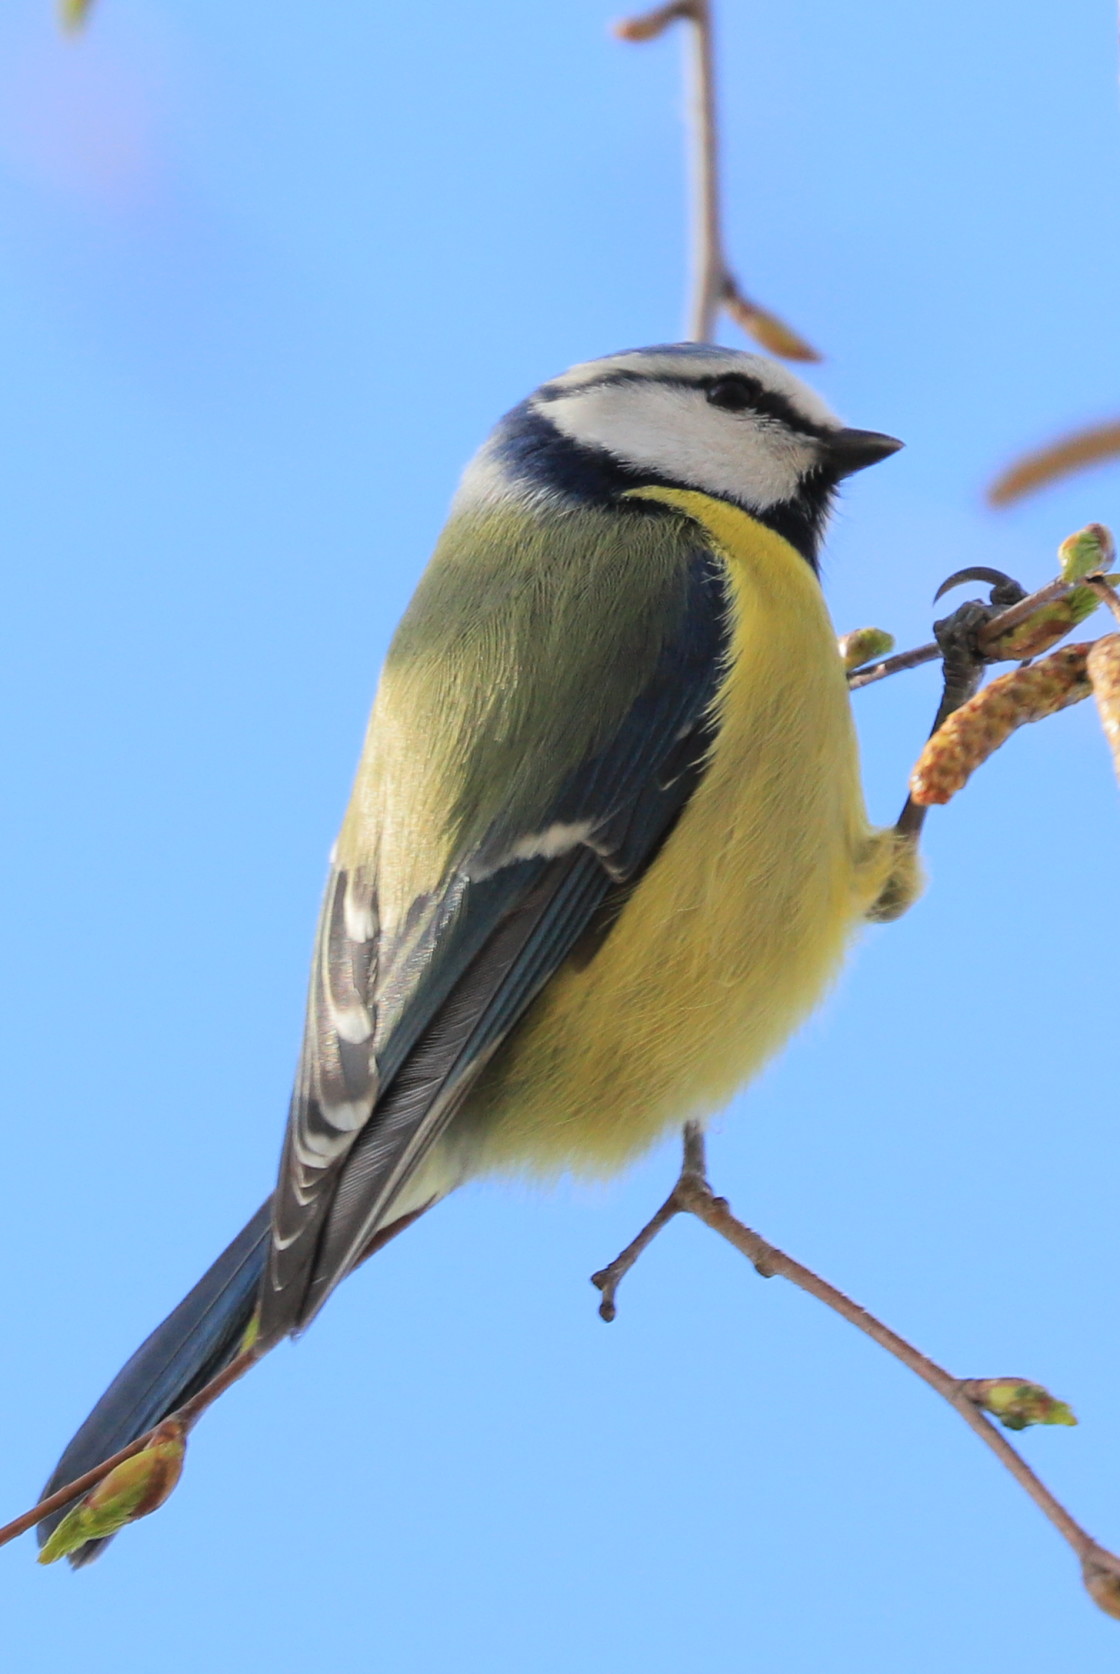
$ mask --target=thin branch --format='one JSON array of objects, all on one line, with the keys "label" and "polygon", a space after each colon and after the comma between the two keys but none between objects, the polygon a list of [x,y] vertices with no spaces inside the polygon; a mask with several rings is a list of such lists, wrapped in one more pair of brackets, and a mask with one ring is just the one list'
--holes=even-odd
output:
[{"label": "thin branch", "polygon": [[[107,1459],[46,1497],[28,1511],[0,1528],[0,1546],[7,1544],[32,1528],[45,1518],[86,1494],[119,1465],[144,1450],[154,1435],[157,1425]],[[176,1419],[188,1433],[207,1408],[250,1368],[260,1357],[260,1352],[253,1346],[242,1352],[188,1401],[160,1422]]]},{"label": "thin branch", "polygon": [[719,311],[724,308],[740,327],[771,353],[797,361],[819,361],[821,355],[783,320],[747,297],[727,264],[722,227],[719,136],[711,0],[678,0],[615,24],[615,35],[633,43],[654,39],[678,21],[689,25],[688,99],[692,182],[692,291],[686,327],[689,340],[707,342],[714,340]]},{"label": "thin branch", "polygon": [[850,690],[857,690],[885,678],[935,660],[941,656],[940,647],[935,643],[929,643],[855,670],[847,676]]},{"label": "thin branch", "polygon": [[693,0],[689,15],[692,24],[689,75],[693,160],[692,305],[687,329],[690,339],[711,342],[727,276],[720,215],[719,145],[717,121],[713,35],[710,0]]},{"label": "thin branch", "polygon": [[677,1214],[690,1213],[738,1249],[764,1277],[781,1276],[824,1304],[891,1354],[950,1404],[985,1443],[1073,1549],[1081,1564],[1086,1584],[1097,1603],[1112,1614],[1120,1588],[1120,1558],[1097,1543],[1060,1502],[975,1403],[980,1382],[956,1378],[834,1286],[772,1244],[734,1217],[725,1199],[714,1194],[705,1172],[703,1134],[697,1123],[685,1128],[685,1154],[680,1176],[668,1198],[648,1224],[610,1265],[593,1275],[592,1282],[603,1294],[600,1313],[604,1319],[614,1319],[617,1286],[658,1232]]},{"label": "thin branch", "polygon": [[[977,641],[980,650],[987,653],[1010,631],[1027,620],[1043,605],[1067,595],[1077,586],[1090,586],[1115,614],[1120,614],[1120,604],[1108,583],[1095,577],[1082,580],[1069,580],[1059,577],[993,617],[978,630]],[[935,660],[943,655],[938,643],[928,643],[913,649],[851,671],[848,676],[849,690],[857,690],[888,677]]]}]

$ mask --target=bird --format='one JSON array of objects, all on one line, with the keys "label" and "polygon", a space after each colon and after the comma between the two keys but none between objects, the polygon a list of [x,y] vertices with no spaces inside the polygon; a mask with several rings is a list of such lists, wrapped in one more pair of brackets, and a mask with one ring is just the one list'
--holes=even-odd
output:
[{"label": "bird", "polygon": [[[773,1055],[828,989],[847,945],[901,865],[894,831],[872,827],[865,808],[845,674],[819,580],[821,544],[840,481],[902,447],[891,435],[847,427],[813,390],[776,361],[716,345],[679,342],[591,359],[544,383],[499,422],[465,471],[437,546],[386,654],[348,808],[331,858],[311,968],[305,1028],[274,1193],[122,1370],[63,1453],[46,1491],[65,1485],[164,1419],[229,1363],[252,1335],[260,1351],[304,1330],[353,1268],[463,1182],[484,1175],[607,1177],[686,1120],[704,1122]],[[70,1556],[85,1564],[106,1542],[90,1540]],[[62,1513],[39,1524],[44,1541]]]}]

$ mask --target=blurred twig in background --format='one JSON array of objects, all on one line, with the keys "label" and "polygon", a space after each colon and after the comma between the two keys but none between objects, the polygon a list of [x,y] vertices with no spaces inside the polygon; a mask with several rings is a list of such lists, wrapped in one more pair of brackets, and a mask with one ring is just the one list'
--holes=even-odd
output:
[{"label": "blurred twig in background", "polygon": [[78,31],[87,20],[93,6],[94,0],[58,0],[58,12],[60,23],[65,31],[73,33]]},{"label": "blurred twig in background", "polygon": [[805,362],[820,361],[820,354],[778,316],[745,295],[727,262],[722,231],[719,138],[716,99],[711,0],[675,0],[669,4],[615,24],[614,31],[623,41],[640,42],[654,39],[676,22],[687,23],[690,37],[689,104],[693,182],[692,286],[687,328],[689,340],[712,341],[721,308],[764,349],[783,358]]},{"label": "blurred twig in background", "polygon": [[1120,421],[1110,421],[1073,432],[1043,447],[1024,454],[993,479],[986,491],[989,504],[998,507],[1006,506],[1049,484],[1078,471],[1120,456]]}]

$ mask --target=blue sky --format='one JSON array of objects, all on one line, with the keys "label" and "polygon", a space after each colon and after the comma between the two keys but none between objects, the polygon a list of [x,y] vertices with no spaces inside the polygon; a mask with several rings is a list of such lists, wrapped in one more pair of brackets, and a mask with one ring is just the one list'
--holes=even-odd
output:
[{"label": "blue sky", "polygon": [[[572,360],[677,335],[683,310],[679,41],[629,48],[608,39],[609,5],[251,5],[104,0],[81,40],[61,39],[44,0],[10,0],[0,16],[0,414],[5,575],[0,712],[10,809],[0,833],[8,1122],[0,1507],[21,1510],[107,1378],[261,1200],[275,1168],[320,884],[384,648],[439,528],[458,470],[498,414]],[[949,1411],[877,1350],[782,1282],[767,1284],[698,1225],[676,1223],[626,1283],[616,1325],[602,1326],[588,1280],[662,1197],[676,1164],[665,1150],[602,1190],[473,1188],[445,1205],[342,1288],[306,1340],[275,1354],[196,1431],[185,1481],[166,1508],[81,1575],[37,1569],[26,1541],[0,1556],[4,1637],[20,1674],[173,1674],[197,1668],[559,1674],[761,1665],[787,1674],[1014,1665],[1020,1674],[1114,1669],[1120,1630],[1084,1600],[1069,1553]],[[827,350],[815,381],[853,423],[902,435],[906,453],[851,483],[830,544],[826,582],[838,628],[876,621],[908,643],[927,638],[933,588],[960,565],[985,561],[1041,583],[1062,536],[1092,518],[1116,523],[1117,473],[1102,469],[998,517],[982,508],[982,482],[1017,449],[1120,408],[1120,122],[1111,6],[951,0],[939,7],[723,1],[719,11],[730,249],[744,283]],[[960,1375],[1029,1374],[1074,1403],[1081,1428],[1027,1433],[1023,1449],[1101,1540],[1120,1546],[1120,1155],[1115,1092],[1116,786],[1088,706],[1021,734],[928,829],[929,893],[905,922],[867,934],[824,1011],[718,1126],[712,1174],[745,1218],[875,1309]],[[892,819],[936,695],[929,670],[856,698],[872,811]]]}]

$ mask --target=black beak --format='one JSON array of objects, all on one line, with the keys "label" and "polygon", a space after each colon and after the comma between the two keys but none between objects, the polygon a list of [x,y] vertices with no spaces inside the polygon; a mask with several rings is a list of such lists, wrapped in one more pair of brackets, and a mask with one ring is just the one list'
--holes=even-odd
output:
[{"label": "black beak", "polygon": [[860,429],[843,428],[831,434],[826,443],[828,459],[838,476],[844,477],[881,461],[898,451],[904,444],[897,439],[884,434]]}]

